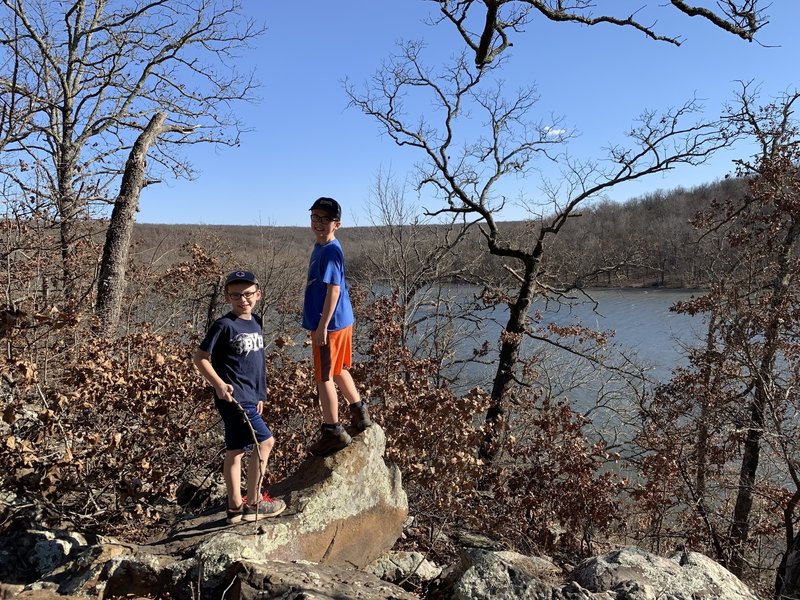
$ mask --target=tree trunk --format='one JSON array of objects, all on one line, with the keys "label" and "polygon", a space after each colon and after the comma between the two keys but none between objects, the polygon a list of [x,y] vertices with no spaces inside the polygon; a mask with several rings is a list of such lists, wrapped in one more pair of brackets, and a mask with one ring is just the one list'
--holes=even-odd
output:
[{"label": "tree trunk", "polygon": [[160,112],[154,115],[145,129],[138,137],[132,148],[128,158],[120,187],[120,192],[115,202],[106,238],[98,283],[98,291],[95,311],[100,320],[100,328],[105,335],[111,335],[117,327],[119,323],[131,237],[138,208],[140,194],[145,182],[146,157],[148,150],[163,130],[162,126],[166,118],[166,113]]},{"label": "tree trunk", "polygon": [[750,426],[747,433],[740,469],[739,486],[733,514],[733,522],[731,528],[731,542],[728,568],[732,573],[741,578],[745,562],[745,545],[749,537],[749,518],[753,503],[753,494],[760,457],[760,451],[764,420],[763,413],[765,401],[763,392],[759,389],[751,407]]},{"label": "tree trunk", "polygon": [[795,535],[794,530],[795,510],[800,501],[800,491],[796,491],[790,500],[784,512],[784,521],[786,529],[786,549],[776,573],[775,588],[775,598],[800,598],[800,534]]},{"label": "tree trunk", "polygon": [[497,442],[501,439],[504,427],[505,401],[514,379],[514,368],[517,363],[528,319],[528,313],[533,299],[536,277],[536,260],[527,260],[525,266],[525,275],[521,278],[516,300],[510,307],[509,317],[501,337],[501,344],[496,373],[494,377],[489,407],[485,420],[487,428],[478,455],[485,461],[492,461],[497,452]]},{"label": "tree trunk", "polygon": [[73,300],[78,296],[76,282],[82,276],[78,268],[77,250],[80,233],[78,221],[81,210],[81,203],[73,188],[73,179],[76,169],[76,164],[73,154],[73,148],[65,144],[60,153],[65,157],[60,162],[57,170],[58,192],[57,209],[58,207],[60,245],[62,262],[62,287],[64,295],[67,300]]},{"label": "tree trunk", "polygon": [[741,577],[745,562],[745,545],[749,537],[749,519],[752,508],[754,488],[759,464],[761,444],[764,428],[764,413],[773,394],[773,378],[780,337],[785,317],[782,309],[790,292],[795,244],[800,237],[800,220],[793,223],[782,244],[781,265],[773,284],[774,292],[769,304],[770,320],[765,328],[762,356],[754,384],[753,399],[750,409],[750,420],[741,463],[739,485],[731,528],[731,555],[728,567],[733,574]]}]

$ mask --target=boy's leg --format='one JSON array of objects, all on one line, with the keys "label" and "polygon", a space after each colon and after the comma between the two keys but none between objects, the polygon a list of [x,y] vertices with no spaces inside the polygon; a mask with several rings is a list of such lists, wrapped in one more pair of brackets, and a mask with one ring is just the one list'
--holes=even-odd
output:
[{"label": "boy's leg", "polygon": [[254,448],[251,454],[248,465],[247,482],[247,493],[248,501],[253,505],[261,496],[261,491],[259,484],[263,479],[266,472],[269,456],[274,444],[274,438],[270,437],[262,442]]},{"label": "boy's leg", "polygon": [[248,504],[243,507],[243,520],[249,522],[255,521],[262,517],[274,517],[282,513],[287,506],[282,499],[273,499],[268,493],[262,494],[260,485],[266,471],[269,456],[274,444],[274,438],[270,437],[260,443],[252,452],[248,466]]},{"label": "boy's leg", "polygon": [[309,452],[314,455],[321,456],[326,456],[343,448],[350,444],[352,440],[349,435],[339,423],[338,418],[338,398],[334,381],[330,380],[324,381],[317,381],[318,397],[323,416],[323,423],[319,439],[309,447]]},{"label": "boy's leg", "polygon": [[341,333],[337,332],[329,332],[328,343],[324,346],[313,345],[315,379],[317,384],[318,398],[323,418],[320,438],[308,448],[310,453],[319,456],[326,456],[343,448],[350,444],[352,440],[349,435],[339,423],[338,404],[338,397],[335,383],[336,373],[341,370],[343,356],[340,343]]},{"label": "boy's leg", "polygon": [[355,384],[348,370],[343,368],[340,374],[334,376],[333,378],[340,391],[349,404],[353,404],[361,401],[360,395],[356,388]]},{"label": "boy's leg", "polygon": [[327,381],[317,381],[318,398],[322,413],[324,423],[331,425],[338,423],[338,398],[336,388],[333,380],[328,379]]},{"label": "boy's leg", "polygon": [[366,405],[362,403],[360,395],[348,370],[344,367],[339,375],[334,376],[335,381],[349,405],[349,409],[352,426],[358,431],[362,431],[371,426],[372,422]]},{"label": "boy's leg", "polygon": [[223,468],[223,473],[227,492],[228,502],[228,509],[234,509],[238,508],[242,505],[241,484],[241,458],[244,452],[242,449],[235,450],[226,450]]}]

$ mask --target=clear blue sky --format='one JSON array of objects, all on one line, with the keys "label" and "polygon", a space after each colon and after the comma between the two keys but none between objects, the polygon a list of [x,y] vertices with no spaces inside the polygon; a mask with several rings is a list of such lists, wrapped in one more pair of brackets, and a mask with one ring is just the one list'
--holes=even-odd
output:
[{"label": "clear blue sky", "polygon": [[[398,148],[380,130],[377,123],[348,105],[342,82],[346,78],[357,84],[367,80],[402,39],[424,39],[433,50],[451,54],[463,46],[450,25],[431,27],[423,22],[437,7],[427,0],[368,0],[285,2],[245,0],[244,7],[269,28],[243,62],[254,66],[263,100],[257,105],[241,105],[238,112],[254,131],[245,135],[239,148],[193,147],[187,156],[200,175],[195,181],[162,183],[143,190],[139,222],[261,225],[306,225],[310,203],[321,194],[339,199],[344,208],[344,225],[368,224],[367,205],[378,170],[390,169],[402,180],[419,157],[407,148]],[[660,32],[686,38],[681,47],[651,41],[632,29],[552,23],[539,18],[514,37],[511,60],[503,75],[511,89],[535,82],[542,99],[536,107],[543,115],[562,114],[567,125],[580,131],[580,137],[570,143],[570,153],[587,158],[602,156],[601,148],[613,141],[623,141],[623,134],[643,110],[676,107],[695,94],[715,116],[733,97],[737,80],[757,82],[765,99],[800,87],[800,42],[795,30],[800,22],[800,0],[774,0],[767,10],[771,21],[761,30],[760,44],[745,42],[698,19],[685,17],[659,0],[650,0],[638,17],[646,23],[657,21]],[[678,170],[617,189],[610,198],[622,200],[651,191],[714,181],[732,170],[730,152],[701,167]],[[642,0],[598,2],[597,14],[604,4],[627,6],[632,12],[646,3]],[[521,218],[524,214],[511,206],[502,219]],[[434,203],[409,191],[412,200],[428,207]]]}]

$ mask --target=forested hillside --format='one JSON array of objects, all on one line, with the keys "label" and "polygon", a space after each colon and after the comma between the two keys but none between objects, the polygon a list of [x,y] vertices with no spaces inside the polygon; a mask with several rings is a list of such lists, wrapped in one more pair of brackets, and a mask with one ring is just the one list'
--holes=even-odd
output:
[{"label": "forested hillside", "polygon": [[[708,210],[713,199],[741,197],[746,191],[742,181],[732,178],[690,189],[662,190],[623,202],[605,200],[586,207],[571,219],[547,253],[547,271],[552,282],[567,282],[586,287],[634,287],[655,286],[700,288],[708,284],[711,265],[707,249],[692,223],[699,212]],[[301,277],[313,239],[306,227],[137,224],[135,230],[136,261],[166,264],[185,259],[190,244],[199,244],[216,249],[233,264],[280,266]],[[337,235],[347,249],[349,276],[360,283],[379,282],[386,277],[386,264],[380,256],[386,253],[385,238],[398,236],[398,229],[405,229],[405,235],[416,245],[433,247],[446,228],[441,225],[383,225],[351,227],[345,222]],[[470,267],[457,274],[466,281],[500,281],[508,276],[499,260],[484,251],[478,226],[474,226],[459,248],[459,260]],[[533,235],[540,222],[509,222],[509,237],[522,240]]]}]

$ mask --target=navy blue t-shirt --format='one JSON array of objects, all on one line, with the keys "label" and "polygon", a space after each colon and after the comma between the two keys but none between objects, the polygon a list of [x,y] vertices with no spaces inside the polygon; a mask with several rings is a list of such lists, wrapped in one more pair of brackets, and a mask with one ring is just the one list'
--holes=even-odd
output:
[{"label": "navy blue t-shirt", "polygon": [[260,401],[266,401],[266,371],[264,345],[261,320],[256,314],[249,320],[238,318],[232,311],[214,322],[200,345],[200,349],[211,354],[210,361],[214,369],[223,381],[232,385],[234,398],[241,404],[256,404]]},{"label": "navy blue t-shirt", "polygon": [[340,287],[340,293],[337,305],[328,326],[328,331],[337,331],[353,324],[354,317],[345,279],[344,255],[338,240],[334,239],[326,244],[315,244],[310,259],[303,308],[303,328],[312,331],[316,330],[320,321],[328,286],[332,284]]}]

